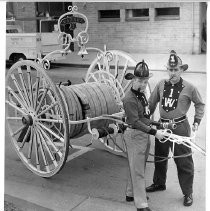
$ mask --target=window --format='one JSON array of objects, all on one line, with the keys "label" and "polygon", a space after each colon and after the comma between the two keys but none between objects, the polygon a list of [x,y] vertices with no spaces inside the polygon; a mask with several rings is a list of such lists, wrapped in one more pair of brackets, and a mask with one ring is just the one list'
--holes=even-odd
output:
[{"label": "window", "polygon": [[14,17],[13,3],[14,2],[7,2],[6,5],[6,17],[7,19],[13,17]]},{"label": "window", "polygon": [[[53,19],[58,19],[61,15],[68,11],[67,9],[68,7],[69,6],[73,4],[70,2],[37,2],[36,5],[36,16],[43,19],[48,16],[55,18]],[[37,20],[37,30],[39,33],[40,29],[41,26],[43,31],[48,30],[46,31],[52,30],[51,28],[47,29],[44,29],[41,25],[40,27],[40,22],[41,21]]]},{"label": "window", "polygon": [[58,22],[57,20],[41,20],[40,23],[40,32],[46,33],[47,32],[52,33],[50,32],[56,31],[56,29]]},{"label": "window", "polygon": [[180,19],[180,8],[178,7],[171,7],[169,8],[156,8],[155,11],[156,16],[156,20],[171,19]]},{"label": "window", "polygon": [[126,21],[138,21],[145,20],[149,20],[149,9],[128,9],[125,11],[126,15],[125,13],[126,17]]},{"label": "window", "polygon": [[98,21],[101,22],[119,22],[120,20],[120,10],[99,10],[98,13]]},{"label": "window", "polygon": [[38,2],[37,5],[37,16],[40,17],[45,17],[48,12],[51,17],[55,17],[59,18],[61,15],[67,11],[68,11],[67,8],[70,4],[71,5],[73,4],[70,2]]}]

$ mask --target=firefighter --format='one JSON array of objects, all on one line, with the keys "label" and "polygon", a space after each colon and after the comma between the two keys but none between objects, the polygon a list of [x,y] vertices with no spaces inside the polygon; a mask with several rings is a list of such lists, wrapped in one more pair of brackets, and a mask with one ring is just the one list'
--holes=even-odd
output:
[{"label": "firefighter", "polygon": [[124,77],[128,80],[132,80],[132,84],[131,88],[125,95],[123,100],[123,104],[125,112],[126,122],[129,126],[124,133],[124,138],[127,151],[129,166],[127,185],[126,192],[126,202],[134,201],[137,211],[149,211],[151,210],[148,205],[145,188],[145,169],[146,161],[148,156],[150,143],[149,140],[149,134],[156,136],[158,139],[162,139],[164,137],[160,131],[152,128],[148,126],[151,122],[150,118],[150,113],[148,107],[148,103],[145,95],[145,91],[149,78],[153,75],[149,71],[147,64],[143,61],[137,64],[134,70],[134,74],[129,73]]},{"label": "firefighter", "polygon": [[[156,86],[151,95],[149,99],[149,107],[152,114],[159,102],[160,122],[172,122],[176,124],[177,128],[171,131],[174,133],[181,136],[185,136],[190,137],[191,133],[190,125],[188,121],[187,114],[192,101],[195,107],[195,111],[194,120],[192,128],[194,131],[197,130],[202,118],[204,115],[204,104],[200,94],[196,87],[185,80],[181,78],[182,73],[188,69],[188,64],[182,64],[182,60],[177,55],[173,49],[170,53],[169,59],[167,65],[167,71],[169,76],[169,80],[161,80]],[[193,195],[192,197],[193,189],[194,166],[191,149],[181,144],[175,144],[174,152],[174,156],[181,156],[183,157],[178,158],[174,158],[177,168],[179,182],[184,198],[183,202],[184,206],[191,206],[193,202]],[[163,158],[158,158],[158,156],[163,157],[168,157],[169,150],[172,146],[172,142],[167,141],[164,143],[160,143],[157,138],[155,141],[155,168],[153,178],[153,184],[145,189],[147,192],[162,191],[166,189],[167,160],[160,162],[156,162]],[[182,156],[183,155],[189,155],[187,156]]]}]

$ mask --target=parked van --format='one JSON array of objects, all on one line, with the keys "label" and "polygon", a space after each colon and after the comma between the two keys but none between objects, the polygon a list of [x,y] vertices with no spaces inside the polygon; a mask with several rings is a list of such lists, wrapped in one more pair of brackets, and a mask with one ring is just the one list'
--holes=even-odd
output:
[{"label": "parked van", "polygon": [[[58,39],[57,39],[59,34],[58,31],[49,30],[47,31],[46,29],[48,25],[52,25],[52,21],[50,19],[49,21],[45,20],[40,20],[40,30],[39,32],[31,33],[26,33],[25,34],[24,29],[22,29],[20,25],[15,24],[15,20],[11,20],[7,22],[6,27],[6,60],[14,63],[21,60],[27,59],[34,60],[38,58],[38,57],[42,57],[42,58],[47,54],[55,50],[62,49],[62,46],[58,43]],[[46,30],[43,33],[41,30],[43,28]],[[56,21],[54,20],[54,24],[56,25]],[[42,27],[42,23],[45,26],[45,27]],[[11,22],[13,21],[14,23]]]}]

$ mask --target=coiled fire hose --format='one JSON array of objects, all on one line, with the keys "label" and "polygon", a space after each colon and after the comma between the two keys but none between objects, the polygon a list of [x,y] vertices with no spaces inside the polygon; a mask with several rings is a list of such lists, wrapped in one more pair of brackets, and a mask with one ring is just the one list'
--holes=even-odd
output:
[{"label": "coiled fire hose", "polygon": [[82,136],[88,132],[88,127],[87,125],[88,119],[91,119],[90,124],[91,128],[99,129],[104,127],[107,128],[109,124],[110,124],[116,121],[105,117],[103,118],[104,115],[111,115],[120,112],[120,107],[115,101],[115,97],[110,86],[100,83],[93,82],[95,83],[85,83],[76,85],[66,86],[61,85],[59,89],[62,97],[69,117],[70,127],[70,138],[73,138]]}]

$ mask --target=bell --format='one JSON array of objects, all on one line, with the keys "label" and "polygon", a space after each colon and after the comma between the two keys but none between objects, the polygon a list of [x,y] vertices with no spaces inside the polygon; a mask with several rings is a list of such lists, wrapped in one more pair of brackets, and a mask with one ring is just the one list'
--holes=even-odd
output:
[{"label": "bell", "polygon": [[88,53],[84,45],[83,44],[80,48],[80,52],[79,50],[78,55],[87,55]]}]

